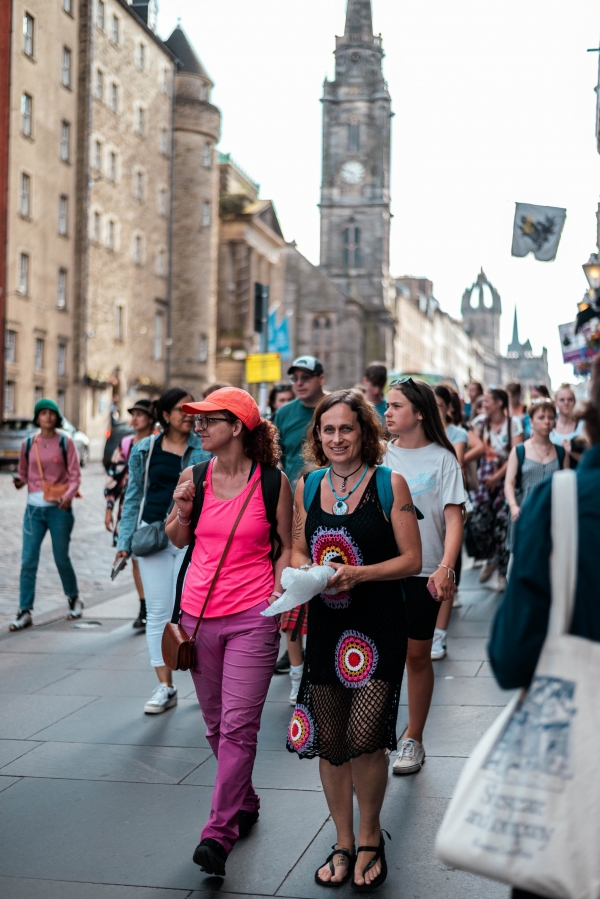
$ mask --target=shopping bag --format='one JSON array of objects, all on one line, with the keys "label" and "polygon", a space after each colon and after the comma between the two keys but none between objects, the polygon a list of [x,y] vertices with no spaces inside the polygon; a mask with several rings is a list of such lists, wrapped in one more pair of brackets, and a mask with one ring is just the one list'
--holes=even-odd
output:
[{"label": "shopping bag", "polygon": [[600,899],[600,778],[598,774],[598,738],[600,734],[600,643],[569,634],[575,593],[577,562],[577,500],[575,472],[562,470],[552,477],[552,543],[551,570],[552,600],[548,633],[530,689],[513,699],[478,744],[464,768],[436,839],[436,857],[447,865],[481,875],[554,899]]}]

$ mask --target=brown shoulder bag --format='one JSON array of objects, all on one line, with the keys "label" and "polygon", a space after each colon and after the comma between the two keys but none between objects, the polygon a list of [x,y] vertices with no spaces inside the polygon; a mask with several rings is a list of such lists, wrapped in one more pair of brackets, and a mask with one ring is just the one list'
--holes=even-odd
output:
[{"label": "brown shoulder bag", "polygon": [[182,670],[186,671],[193,667],[194,661],[194,647],[199,626],[216,583],[240,521],[260,481],[256,480],[249,492],[233,526],[205,599],[193,633],[190,637],[179,622],[181,595],[185,570],[192,559],[190,551],[184,560],[178,581],[176,601],[172,620],[165,627],[162,638],[162,653],[165,664],[172,670]]},{"label": "brown shoulder bag", "polygon": [[37,441],[37,434],[33,442],[36,455],[38,468],[43,487],[43,498],[45,502],[60,503],[69,488],[69,483],[61,484],[45,481]]}]

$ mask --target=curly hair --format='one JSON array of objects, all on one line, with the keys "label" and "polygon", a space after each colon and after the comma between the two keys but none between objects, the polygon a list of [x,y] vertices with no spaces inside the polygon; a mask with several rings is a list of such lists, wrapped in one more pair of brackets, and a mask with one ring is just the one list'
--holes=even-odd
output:
[{"label": "curly hair", "polygon": [[[281,452],[278,441],[278,431],[272,422],[263,419],[251,432],[242,422],[242,435],[243,445],[246,456],[254,462],[270,467],[276,467],[281,457]],[[223,410],[222,414],[230,424],[234,424],[238,419],[236,415],[228,410]]]},{"label": "curly hair", "polygon": [[303,457],[306,462],[321,468],[327,466],[330,462],[323,450],[321,440],[318,434],[322,416],[334,406],[341,403],[345,404],[356,414],[358,423],[361,427],[362,439],[361,455],[363,463],[373,466],[381,464],[385,450],[384,442],[384,432],[380,424],[373,406],[369,403],[361,392],[355,389],[342,389],[331,393],[323,398],[316,407],[303,450]]}]

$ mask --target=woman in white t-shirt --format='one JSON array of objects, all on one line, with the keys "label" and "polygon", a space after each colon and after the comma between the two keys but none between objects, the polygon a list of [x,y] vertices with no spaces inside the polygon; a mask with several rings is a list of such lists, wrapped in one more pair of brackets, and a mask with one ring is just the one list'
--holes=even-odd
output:
[{"label": "woman in white t-shirt", "polygon": [[[423,516],[419,523],[422,546],[422,570],[418,576],[403,579],[408,623],[407,673],[409,720],[406,735],[393,767],[394,773],[404,775],[418,772],[424,761],[423,732],[432,698],[434,679],[431,651],[440,601],[451,601],[454,593],[454,568],[463,540],[463,506],[466,499],[462,473],[454,448],[446,435],[431,387],[423,382],[405,378],[391,383],[387,399],[386,426],[392,437],[382,463],[402,474],[407,482],[414,502]],[[432,596],[428,586],[435,592],[437,599]]]},{"label": "woman in white t-shirt", "polygon": [[[569,457],[570,467],[575,468],[581,458],[582,453],[581,438],[584,438],[584,421],[576,417],[574,413],[576,403],[576,399],[573,389],[567,384],[563,384],[556,394],[556,403],[558,415],[555,427],[550,435],[550,439],[553,444],[564,448]],[[572,444],[576,441],[575,446]]]},{"label": "woman in white t-shirt", "polygon": [[470,492],[474,510],[470,513],[467,543],[467,550],[477,558],[486,561],[479,578],[480,583],[487,582],[497,568],[498,572],[497,588],[501,590],[505,588],[509,556],[507,548],[507,534],[509,522],[509,514],[504,495],[504,483],[510,451],[515,445],[523,442],[523,426],[520,416],[508,416],[508,394],[503,389],[493,388],[485,393],[483,403],[483,414],[473,421],[472,426],[475,437],[475,445],[466,453],[465,462],[480,458],[477,488]]}]

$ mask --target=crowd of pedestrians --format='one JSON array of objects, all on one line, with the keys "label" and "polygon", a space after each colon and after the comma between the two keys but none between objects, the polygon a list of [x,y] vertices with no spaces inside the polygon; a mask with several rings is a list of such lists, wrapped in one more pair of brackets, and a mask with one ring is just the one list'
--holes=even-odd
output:
[{"label": "crowd of pedestrians", "polygon": [[[359,893],[376,889],[386,878],[385,842],[380,819],[392,751],[394,775],[415,775],[426,761],[425,729],[434,689],[434,664],[449,652],[447,634],[452,608],[460,604],[459,584],[464,551],[480,569],[479,581],[504,591],[513,553],[516,572],[494,632],[492,665],[503,685],[520,686],[530,677],[535,662],[509,645],[516,618],[524,642],[535,623],[522,618],[514,579],[535,581],[535,564],[545,565],[535,534],[548,525],[548,482],[555,470],[577,467],[588,444],[572,387],[563,384],[553,400],[544,384],[531,387],[525,405],[521,385],[513,381],[504,388],[470,382],[462,400],[451,381],[431,386],[414,375],[390,381],[384,364],[372,362],[359,386],[327,393],[325,368],[315,356],[303,354],[288,368],[288,381],[272,388],[265,418],[248,392],[225,384],[210,385],[198,403],[184,388],[169,388],[155,401],[140,398],[129,410],[132,429],[112,455],[107,477],[105,527],[113,533],[117,568],[130,559],[141,606],[133,628],[145,631],[150,661],[159,681],[143,712],[158,715],[177,704],[177,689],[163,657],[162,636],[168,621],[178,622],[193,641],[192,677],[218,769],[209,816],[193,859],[207,873],[224,876],[228,854],[258,821],[260,800],[251,783],[261,717],[272,674],[289,674],[292,711],[286,747],[301,758],[318,758],[322,786],[336,829],[336,844],[314,875],[316,883],[329,888],[350,881]],[[31,626],[39,551],[48,529],[71,618],[80,617],[83,608],[68,551],[80,474],[75,444],[60,432],[61,414],[52,399],[38,401],[33,414],[40,433],[23,443],[15,487],[27,486],[19,612],[10,630]],[[325,564],[335,569],[324,592],[279,618],[261,615],[282,593],[281,577],[285,568],[305,569]],[[395,726],[404,671],[407,677],[408,726],[398,747]],[[581,462],[582,477],[592,477],[594,449]],[[358,833],[353,825],[353,793],[359,808]],[[541,612],[534,629],[538,643],[544,629]],[[285,652],[280,656],[280,633],[285,635]]]}]

